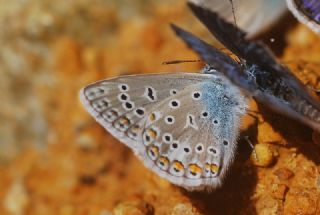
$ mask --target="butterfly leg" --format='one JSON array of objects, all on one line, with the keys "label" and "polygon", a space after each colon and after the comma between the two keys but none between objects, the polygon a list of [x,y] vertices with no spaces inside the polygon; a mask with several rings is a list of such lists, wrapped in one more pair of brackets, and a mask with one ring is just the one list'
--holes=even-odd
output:
[{"label": "butterfly leg", "polygon": [[251,148],[252,148],[253,152],[254,159],[259,162],[259,160],[257,154],[253,145],[250,139],[249,140],[249,136],[244,136],[244,138]]}]

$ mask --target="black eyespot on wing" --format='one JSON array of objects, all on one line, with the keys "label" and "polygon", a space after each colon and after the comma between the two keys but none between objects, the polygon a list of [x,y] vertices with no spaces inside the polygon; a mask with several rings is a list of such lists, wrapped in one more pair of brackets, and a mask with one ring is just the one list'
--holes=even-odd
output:
[{"label": "black eyespot on wing", "polygon": [[140,109],[138,109],[137,108],[136,113],[141,116],[144,115],[144,110]]},{"label": "black eyespot on wing", "polygon": [[172,138],[168,135],[166,135],[164,136],[165,140],[169,142],[171,139]]},{"label": "black eyespot on wing", "polygon": [[178,149],[178,144],[174,142],[173,144],[172,142],[172,148],[176,149],[177,147]]},{"label": "black eyespot on wing", "polygon": [[194,125],[193,119],[192,116],[188,115],[190,116],[188,116],[190,124],[193,125]]},{"label": "black eyespot on wing", "polygon": [[127,85],[123,84],[120,86],[123,91],[129,90],[128,89]]},{"label": "black eyespot on wing", "polygon": [[121,97],[121,100],[125,101],[126,99],[127,101],[128,97],[126,94],[121,94],[120,99]]},{"label": "black eyespot on wing", "polygon": [[212,148],[210,148],[210,152],[213,152],[211,153],[216,154],[217,153],[216,149]]},{"label": "black eyespot on wing", "polygon": [[153,101],[155,101],[155,98],[154,93],[152,88],[148,87],[147,90],[147,96]]},{"label": "black eyespot on wing", "polygon": [[173,107],[177,107],[178,105],[177,101],[172,101],[171,104]]},{"label": "black eyespot on wing", "polygon": [[133,107],[132,103],[128,102],[125,103],[126,108],[130,110],[130,109],[134,108]]},{"label": "black eyespot on wing", "polygon": [[199,99],[201,95],[199,92],[195,92],[194,94],[193,92],[193,98],[195,99]]},{"label": "black eyespot on wing", "polygon": [[184,150],[184,152],[189,153],[190,151],[191,150],[187,147],[185,147]]}]

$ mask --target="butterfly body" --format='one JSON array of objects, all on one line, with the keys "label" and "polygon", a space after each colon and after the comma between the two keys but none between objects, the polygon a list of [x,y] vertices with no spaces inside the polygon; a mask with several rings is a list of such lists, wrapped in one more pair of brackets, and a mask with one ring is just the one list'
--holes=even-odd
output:
[{"label": "butterfly body", "polygon": [[236,144],[239,131],[240,119],[246,110],[247,102],[239,89],[234,86],[221,74],[211,71],[210,74],[192,73],[176,73],[147,75],[125,76],[97,82],[87,86],[80,93],[81,100],[86,108],[101,125],[114,136],[133,150],[146,166],[171,182],[189,189],[212,189],[220,186],[233,159],[237,144]]},{"label": "butterfly body", "polygon": [[235,61],[227,55],[188,32],[172,24],[173,29],[179,37],[183,39],[192,49],[198,53],[203,60],[213,68],[222,72],[225,76],[257,101],[262,104],[277,112],[299,121],[320,132],[320,102],[309,93],[307,88],[284,66],[277,62],[272,52],[261,42],[250,41],[246,39],[246,34],[235,26],[221,19],[216,13],[189,2],[190,8],[199,19],[219,41],[232,51],[239,58],[241,63]]}]

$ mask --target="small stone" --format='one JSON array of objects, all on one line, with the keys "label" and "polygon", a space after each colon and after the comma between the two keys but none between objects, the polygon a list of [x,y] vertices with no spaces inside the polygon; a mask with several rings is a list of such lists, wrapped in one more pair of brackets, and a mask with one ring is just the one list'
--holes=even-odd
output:
[{"label": "small stone", "polygon": [[153,206],[143,201],[132,201],[130,202],[124,202],[119,204],[114,208],[113,213],[115,215],[152,215],[154,214],[154,210]]},{"label": "small stone", "polygon": [[191,205],[191,204],[180,203],[176,205],[175,205],[171,213],[171,215],[199,215],[201,214],[197,211],[198,210]]},{"label": "small stone", "polygon": [[273,163],[274,159],[274,154],[271,145],[267,144],[257,144],[254,146],[254,150],[252,151],[251,158],[252,163],[256,166],[263,167],[267,167],[271,165]]},{"label": "small stone", "polygon": [[282,184],[273,184],[272,187],[272,195],[275,199],[279,199],[281,200],[285,199],[285,195],[288,189],[288,187],[286,185]]},{"label": "small stone", "polygon": [[266,122],[264,122],[258,125],[258,136],[257,138],[259,143],[281,143],[283,139],[280,133],[276,132],[270,124]]},{"label": "small stone", "polygon": [[89,150],[94,148],[95,146],[94,140],[93,136],[87,133],[83,133],[81,134],[77,137],[77,138],[75,142],[78,146],[80,146],[81,149]]},{"label": "small stone", "polygon": [[273,174],[277,176],[280,181],[288,180],[289,179],[293,176],[294,176],[294,173],[288,169],[286,168],[282,168],[275,170]]},{"label": "small stone", "polygon": [[4,202],[4,206],[8,212],[14,215],[20,215],[24,214],[26,206],[27,206],[29,202],[29,198],[26,191],[24,186],[21,180],[19,179],[13,182],[13,183],[9,188],[8,192],[5,197]]}]

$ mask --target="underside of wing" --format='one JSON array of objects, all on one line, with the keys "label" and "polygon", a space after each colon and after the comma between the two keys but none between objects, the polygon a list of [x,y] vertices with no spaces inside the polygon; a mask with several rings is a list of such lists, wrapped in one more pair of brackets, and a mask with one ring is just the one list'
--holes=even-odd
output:
[{"label": "underside of wing", "polygon": [[[284,1],[280,0],[233,0],[233,6],[235,14],[236,22],[239,27],[246,30],[250,36],[258,34],[266,30],[272,25],[279,20],[279,19],[286,11],[286,5]],[[234,22],[233,17],[231,1],[229,0],[188,0],[195,4],[201,6],[217,13],[222,17],[230,22]]]},{"label": "underside of wing", "polygon": [[137,152],[139,157],[144,161],[145,165],[174,184],[193,190],[211,189],[215,189],[221,185],[229,167],[233,160],[236,148],[241,116],[246,112],[246,101],[238,89],[233,86],[224,76],[213,76],[207,81],[192,85],[172,96],[165,99],[151,109],[148,116],[142,136],[141,142],[143,143]]},{"label": "underside of wing", "polygon": [[87,86],[81,90],[80,96],[85,107],[100,124],[114,136],[131,148],[147,167],[171,182],[189,189],[202,189],[206,188],[213,189],[220,185],[233,159],[235,150],[241,116],[246,112],[246,101],[238,89],[231,84],[222,74],[202,74],[176,73],[174,74],[148,75],[126,76],[97,82]]},{"label": "underside of wing", "polygon": [[83,88],[80,92],[80,98],[86,109],[100,124],[114,136],[134,150],[139,144],[139,127],[143,126],[147,115],[150,109],[159,102],[183,89],[187,86],[201,81],[206,78],[205,75],[192,74],[188,73],[171,73],[169,74],[161,74],[141,75],[125,76],[99,81]]}]

